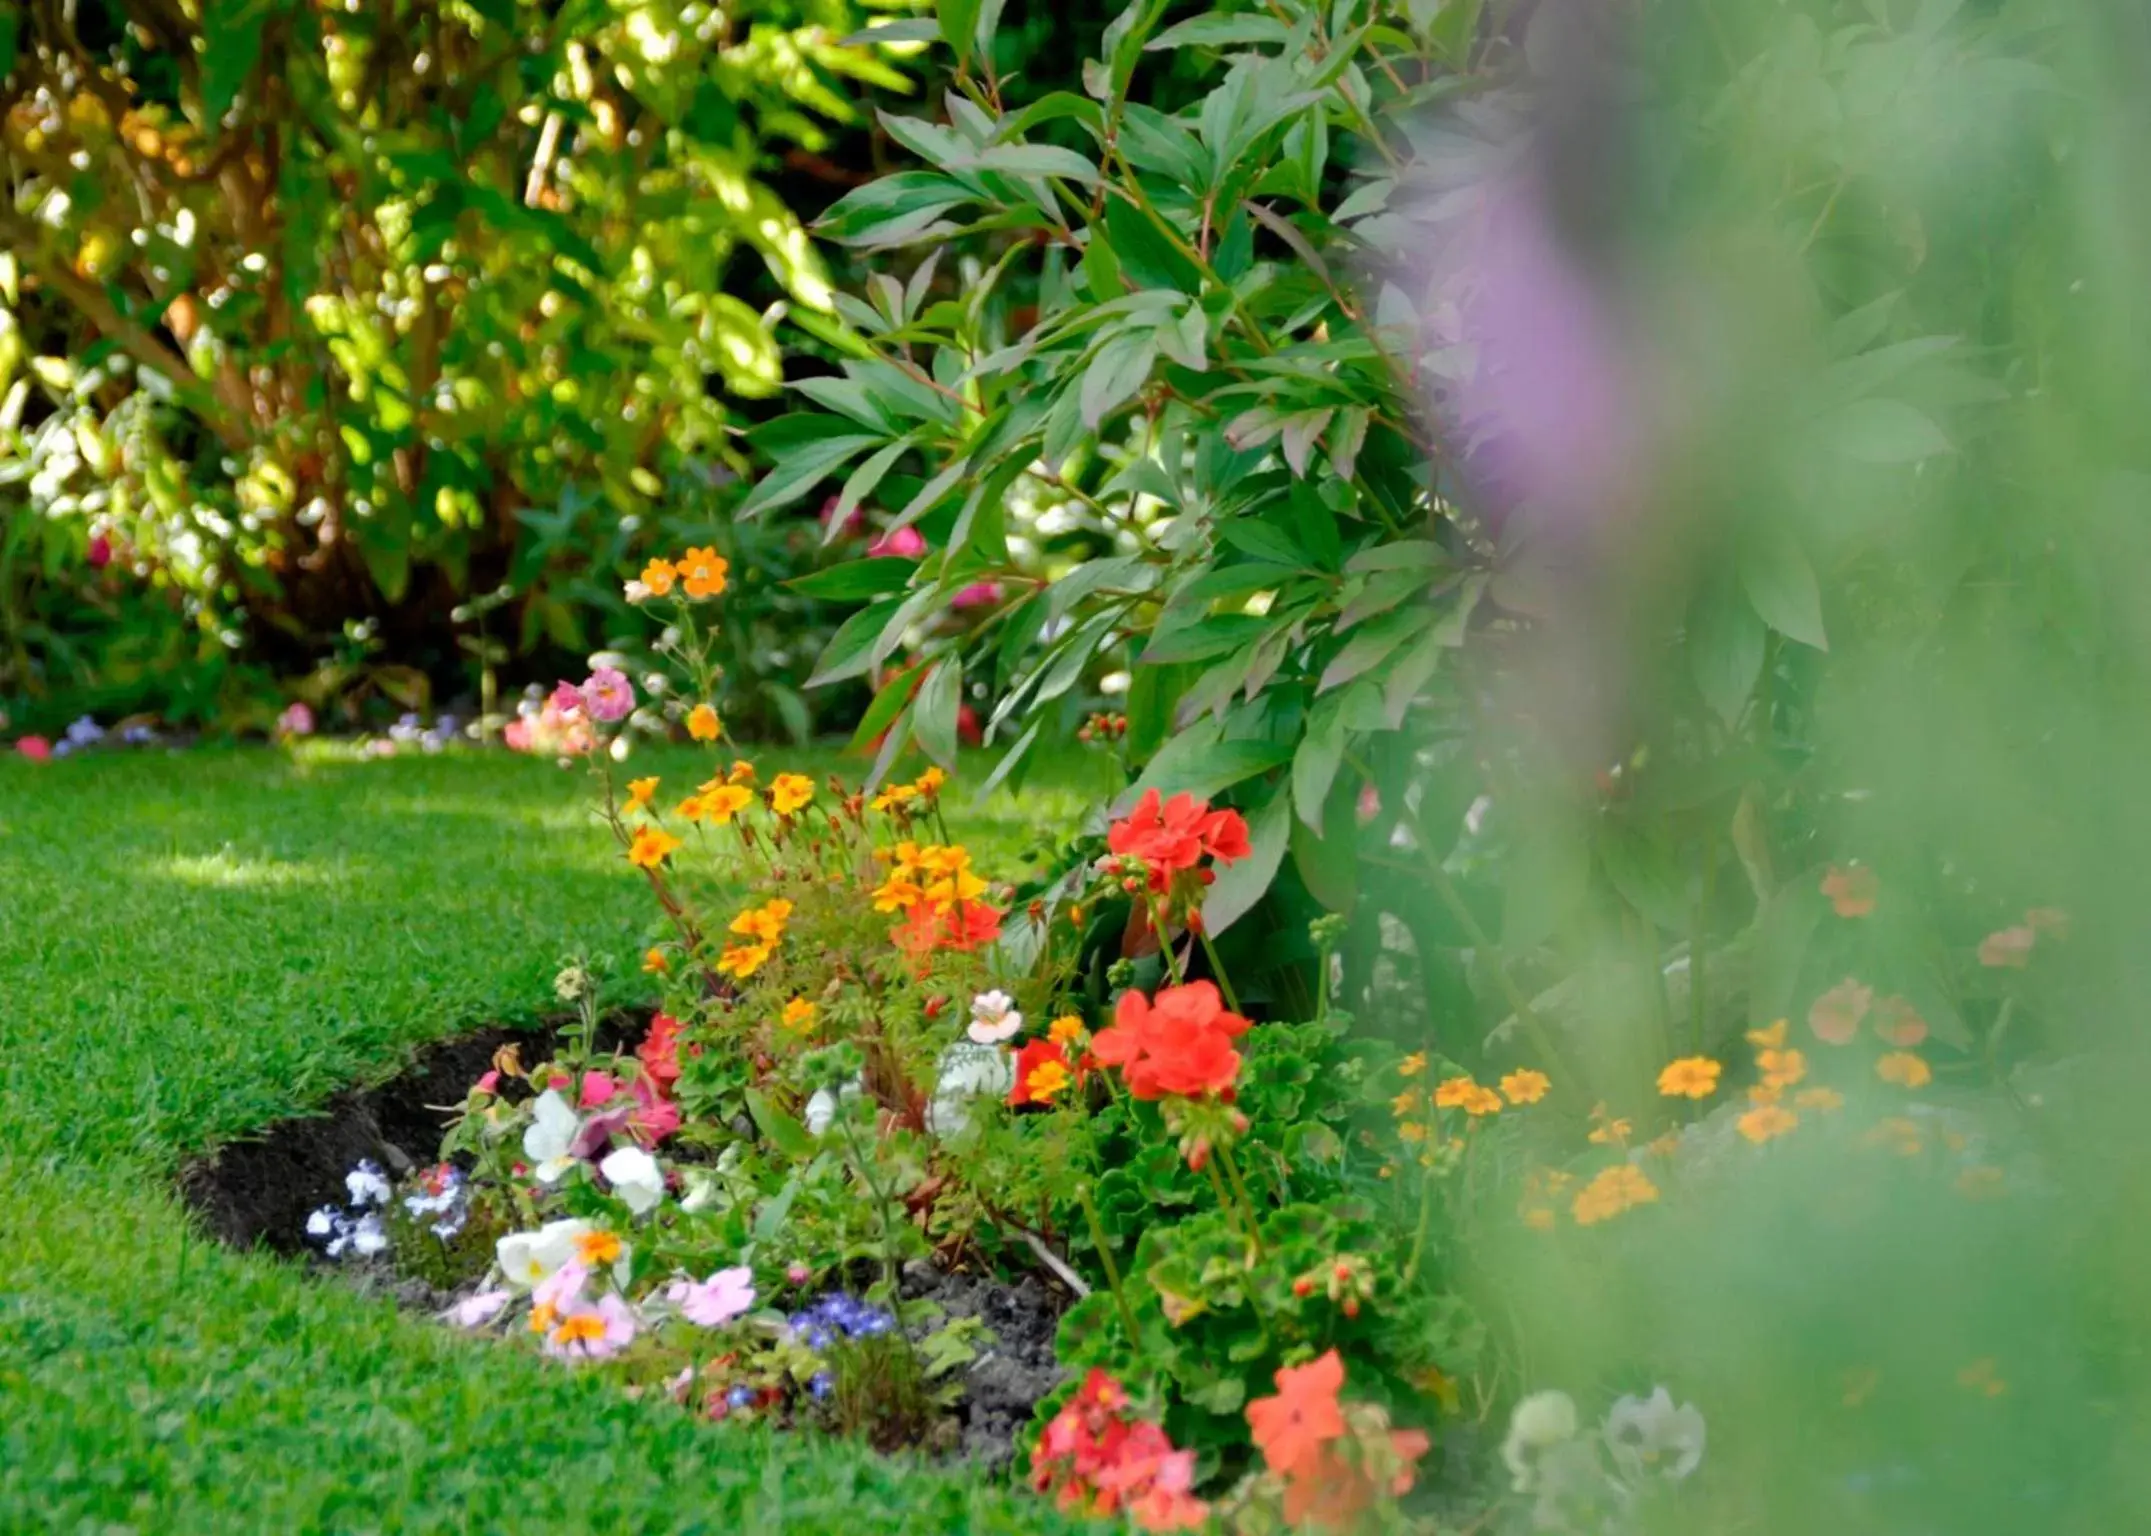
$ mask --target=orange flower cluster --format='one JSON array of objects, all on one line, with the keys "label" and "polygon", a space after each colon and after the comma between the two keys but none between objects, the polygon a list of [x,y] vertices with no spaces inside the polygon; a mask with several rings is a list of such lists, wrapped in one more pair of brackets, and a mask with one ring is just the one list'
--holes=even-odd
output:
[{"label": "orange flower cluster", "polygon": [[874,797],[870,805],[873,811],[887,813],[906,808],[914,801],[931,802],[948,779],[946,773],[937,766],[930,766],[912,783],[889,785]]},{"label": "orange flower cluster", "polygon": [[1205,979],[1159,990],[1153,1000],[1132,989],[1121,996],[1116,1007],[1114,1024],[1094,1035],[1090,1051],[1099,1063],[1121,1069],[1131,1095],[1139,1100],[1231,1093],[1242,1061],[1232,1042],[1249,1028],[1249,1020],[1225,1009],[1215,985]]},{"label": "orange flower cluster", "polygon": [[980,901],[989,887],[973,869],[969,852],[961,845],[920,844],[904,840],[891,849],[876,851],[876,857],[892,866],[872,896],[877,912],[903,912],[905,921],[891,934],[899,948],[919,958],[937,950],[970,951],[998,940],[1002,912]]},{"label": "orange flower cluster", "polygon": [[1369,1405],[1339,1403],[1346,1370],[1334,1347],[1304,1366],[1280,1368],[1274,1375],[1277,1394],[1251,1401],[1245,1410],[1252,1436],[1270,1471],[1285,1481],[1283,1517],[1290,1527],[1310,1523],[1327,1529],[1350,1530],[1383,1490],[1395,1497],[1409,1491],[1415,1480],[1415,1466],[1430,1444],[1423,1432],[1390,1430],[1386,1417]]},{"label": "orange flower cluster", "polygon": [[677,583],[687,598],[698,600],[716,597],[726,589],[729,563],[711,549],[690,547],[676,562],[658,556],[646,563],[638,582],[630,585],[629,594],[632,600],[669,596]]},{"label": "orange flower cluster", "polygon": [[1175,1449],[1160,1426],[1133,1417],[1129,1396],[1115,1378],[1094,1366],[1077,1392],[1049,1422],[1032,1454],[1032,1483],[1037,1490],[1054,1494],[1059,1509],[1107,1518],[1125,1509],[1141,1531],[1195,1530],[1208,1522],[1209,1506],[1193,1496],[1194,1452]]},{"label": "orange flower cluster", "polygon": [[1469,1075],[1448,1078],[1436,1086],[1433,1097],[1436,1108],[1457,1108],[1474,1117],[1497,1114],[1504,1108],[1501,1096],[1492,1089],[1480,1085]]},{"label": "orange flower cluster", "polygon": [[1639,1205],[1655,1202],[1659,1197],[1659,1190],[1635,1164],[1623,1162],[1602,1169],[1577,1192],[1572,1205],[1572,1213],[1578,1225],[1591,1225],[1611,1218]]},{"label": "orange flower cluster", "polygon": [[742,936],[742,942],[728,944],[721,953],[716,968],[719,972],[743,980],[749,978],[767,962],[781,941],[794,906],[788,899],[775,898],[761,906],[743,911],[729,924],[729,932]]},{"label": "orange flower cluster", "polygon": [[1058,1038],[1032,1039],[1017,1050],[1013,1065],[1014,1081],[1006,1101],[1012,1107],[1049,1104],[1068,1087],[1081,1081],[1088,1058],[1081,1062],[1072,1061]]}]

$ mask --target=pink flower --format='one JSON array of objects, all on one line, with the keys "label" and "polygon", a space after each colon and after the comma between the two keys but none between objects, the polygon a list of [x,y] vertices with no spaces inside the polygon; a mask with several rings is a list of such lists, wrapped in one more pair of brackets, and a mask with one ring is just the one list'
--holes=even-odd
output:
[{"label": "pink flower", "polygon": [[548,1308],[557,1313],[567,1311],[579,1302],[589,1273],[587,1267],[578,1260],[570,1259],[542,1281],[533,1291],[533,1301],[536,1306]]},{"label": "pink flower", "polygon": [[316,724],[315,717],[309,705],[302,701],[294,701],[279,714],[276,724],[280,733],[288,736],[303,737],[313,734]]},{"label": "pink flower", "polygon": [[869,545],[867,552],[869,556],[891,556],[914,559],[924,556],[928,546],[915,527],[907,525],[882,535]]},{"label": "pink flower", "polygon": [[[846,517],[840,530],[842,534],[856,531],[864,525],[864,509],[855,505],[852,510]],[[832,495],[824,503],[819,514],[819,521],[825,529],[832,521],[841,500],[840,496]]]},{"label": "pink flower", "polygon": [[102,569],[110,563],[113,555],[112,543],[108,534],[101,531],[92,536],[87,549],[88,562],[93,568]]},{"label": "pink flower", "polygon": [[479,1292],[457,1303],[451,1314],[454,1324],[464,1328],[476,1328],[492,1320],[511,1299],[511,1292],[504,1289],[492,1289]]},{"label": "pink flower", "polygon": [[511,750],[528,753],[532,748],[532,727],[529,720],[520,716],[504,726],[502,732],[503,743]]},{"label": "pink flower", "polygon": [[706,1281],[698,1283],[689,1280],[675,1282],[667,1291],[667,1299],[676,1304],[687,1320],[705,1328],[719,1326],[747,1312],[756,1299],[751,1269],[744,1265],[713,1272]]},{"label": "pink flower", "polygon": [[582,1080],[579,1096],[580,1107],[587,1109],[601,1106],[613,1098],[619,1089],[618,1082],[607,1073],[593,1071],[585,1074]]},{"label": "pink flower", "polygon": [[51,742],[42,736],[31,735],[19,738],[16,744],[16,750],[22,757],[35,762],[44,762],[50,760],[52,753]]},{"label": "pink flower", "polygon": [[1001,593],[999,583],[992,581],[980,581],[958,590],[949,600],[949,607],[954,610],[991,605],[999,600]]},{"label": "pink flower", "polygon": [[562,1317],[546,1340],[544,1352],[556,1358],[579,1359],[601,1359],[611,1357],[631,1343],[637,1331],[634,1315],[624,1300],[616,1294],[607,1293],[594,1307],[577,1309]]},{"label": "pink flower", "polygon": [[1982,965],[1991,968],[2027,968],[2037,937],[2037,930],[2025,924],[1997,931],[1987,936],[1979,946],[1978,957]]},{"label": "pink flower", "polygon": [[586,700],[583,690],[563,680],[557,685],[546,701],[553,712],[564,719],[578,717],[584,712]]},{"label": "pink flower", "polygon": [[497,1093],[499,1080],[501,1075],[498,1069],[491,1069],[481,1076],[473,1086],[472,1093],[491,1095]]},{"label": "pink flower", "polygon": [[611,723],[623,719],[635,706],[635,696],[632,686],[624,674],[612,667],[598,667],[582,687],[582,696],[591,716],[601,722]]},{"label": "pink flower", "polygon": [[633,1086],[637,1108],[629,1129],[645,1146],[655,1146],[678,1129],[681,1122],[681,1113],[677,1104],[665,1096],[651,1077],[645,1075],[636,1077]]}]

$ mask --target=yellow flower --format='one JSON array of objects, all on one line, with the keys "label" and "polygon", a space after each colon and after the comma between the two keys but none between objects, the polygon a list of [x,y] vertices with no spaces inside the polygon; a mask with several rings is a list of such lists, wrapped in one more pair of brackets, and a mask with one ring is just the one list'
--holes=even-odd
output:
[{"label": "yellow flower", "polygon": [[1399,1064],[1397,1070],[1399,1075],[1406,1078],[1418,1075],[1426,1070],[1427,1062],[1427,1054],[1422,1051],[1406,1056]]},{"label": "yellow flower", "polygon": [[[916,850],[914,859],[918,866],[926,872],[937,877],[951,877],[970,869],[971,857],[966,847],[960,845],[927,845]],[[907,845],[899,844],[898,853],[900,859]]]},{"label": "yellow flower", "polygon": [[653,947],[646,951],[642,967],[644,972],[662,975],[669,974],[669,962],[661,948]]},{"label": "yellow flower", "polygon": [[1801,1090],[1794,1098],[1794,1105],[1801,1109],[1811,1109],[1826,1113],[1833,1112],[1841,1108],[1845,1102],[1842,1094],[1828,1087],[1817,1086]]},{"label": "yellow flower", "polygon": [[1467,1114],[1476,1117],[1501,1113],[1503,1107],[1503,1101],[1500,1095],[1492,1089],[1473,1083],[1470,1092],[1462,1099],[1461,1106]]},{"label": "yellow flower", "polygon": [[1393,1115],[1400,1119],[1410,1115],[1416,1110],[1420,1102],[1420,1095],[1418,1089],[1406,1089],[1394,1097],[1391,1104]]},{"label": "yellow flower", "polygon": [[1784,1047],[1788,1025],[1786,1020],[1780,1018],[1766,1028],[1748,1031],[1746,1038],[1758,1048],[1775,1050]]},{"label": "yellow flower", "polygon": [[892,913],[905,910],[925,900],[924,890],[915,882],[900,875],[893,875],[872,892],[873,908],[880,913]]},{"label": "yellow flower", "polygon": [[870,804],[870,809],[876,812],[888,812],[917,796],[917,790],[913,785],[890,785],[874,797]]},{"label": "yellow flower", "polygon": [[1051,1022],[1048,1032],[1049,1039],[1065,1047],[1082,1039],[1086,1031],[1082,1017],[1070,1014],[1057,1017]]},{"label": "yellow flower", "polygon": [[1625,1119],[1610,1117],[1605,1104],[1602,1102],[1594,1106],[1590,1116],[1594,1126],[1587,1137],[1593,1144],[1624,1146],[1632,1132],[1631,1122]]},{"label": "yellow flower", "polygon": [[593,1268],[612,1263],[620,1257],[623,1247],[621,1239],[614,1233],[601,1229],[593,1229],[577,1235],[574,1242],[579,1260],[586,1266]]},{"label": "yellow flower", "polygon": [[818,1004],[803,998],[794,998],[786,1003],[781,1014],[781,1022],[787,1029],[804,1030],[813,1026],[818,1013]]},{"label": "yellow flower", "polygon": [[1680,1137],[1678,1133],[1669,1131],[1644,1144],[1643,1151],[1662,1157],[1671,1157],[1679,1151]]},{"label": "yellow flower", "polygon": [[678,569],[671,562],[660,557],[651,559],[643,569],[640,580],[652,596],[663,597],[669,594],[679,574]]},{"label": "yellow flower", "polygon": [[1675,1060],[1662,1070],[1657,1080],[1658,1091],[1665,1096],[1698,1099],[1710,1096],[1716,1089],[1722,1066],[1714,1060],[1700,1056]]},{"label": "yellow flower", "polygon": [[1757,1064],[1766,1087],[1778,1089],[1798,1084],[1806,1075],[1805,1055],[1798,1049],[1764,1048],[1757,1053]]},{"label": "yellow flower", "polygon": [[1603,1169],[1578,1191],[1572,1205],[1572,1212],[1579,1225],[1591,1225],[1606,1220],[1638,1205],[1654,1202],[1659,1198],[1659,1190],[1638,1167],[1624,1162]]},{"label": "yellow flower", "polygon": [[727,824],[753,801],[753,792],[743,785],[713,783],[704,786],[699,798],[701,816],[717,824]]},{"label": "yellow flower", "polygon": [[1397,1132],[1400,1140],[1409,1143],[1417,1143],[1424,1140],[1428,1133],[1424,1123],[1416,1121],[1408,1121],[1398,1125]]},{"label": "yellow flower", "polygon": [[717,596],[725,590],[728,562],[708,548],[688,548],[677,568],[688,598],[700,599]]},{"label": "yellow flower", "polygon": [[947,781],[947,775],[939,766],[929,766],[915,782],[913,787],[916,793],[928,796],[935,794]]},{"label": "yellow flower", "polygon": [[729,931],[749,938],[771,948],[780,942],[792,908],[788,901],[776,899],[760,907],[747,909],[738,914],[729,925]]},{"label": "yellow flower", "polygon": [[686,726],[692,739],[701,742],[715,742],[721,734],[721,722],[715,709],[707,703],[697,703],[686,717]]},{"label": "yellow flower", "polygon": [[1895,1051],[1881,1056],[1876,1063],[1877,1075],[1886,1082],[1913,1089],[1923,1086],[1932,1081],[1932,1070],[1923,1058],[1909,1051]]},{"label": "yellow flower", "polygon": [[806,776],[795,773],[780,773],[771,783],[771,796],[773,808],[780,815],[790,815],[809,803],[813,795],[813,783]]},{"label": "yellow flower", "polygon": [[673,852],[681,846],[680,839],[653,825],[644,825],[634,834],[627,856],[631,864],[642,869],[656,869]]},{"label": "yellow flower", "polygon": [[1743,1114],[1736,1120],[1736,1127],[1741,1135],[1752,1142],[1760,1144],[1792,1132],[1799,1122],[1797,1114],[1775,1103],[1762,1105]]},{"label": "yellow flower", "polygon": [[1460,1075],[1443,1080],[1434,1090],[1433,1103],[1440,1108],[1464,1108],[1478,1090],[1478,1086],[1469,1075]]},{"label": "yellow flower", "polygon": [[1025,1079],[1026,1092],[1033,1101],[1049,1102],[1069,1085],[1072,1079],[1067,1069],[1060,1061],[1047,1060],[1034,1067]]},{"label": "yellow flower", "polygon": [[988,890],[987,882],[965,869],[958,869],[951,876],[933,881],[925,888],[925,895],[940,910],[945,910],[951,905],[975,900]]},{"label": "yellow flower", "polygon": [[627,785],[628,795],[623,807],[623,815],[647,808],[660,780],[655,776],[630,780]]},{"label": "yellow flower", "polygon": [[1543,1073],[1534,1069],[1520,1069],[1503,1077],[1500,1082],[1501,1090],[1513,1104],[1528,1105],[1540,1101],[1550,1089],[1550,1079]]},{"label": "yellow flower", "polygon": [[719,972],[743,980],[752,976],[772,955],[772,947],[764,945],[751,944],[727,946],[721,953],[716,967]]},{"label": "yellow flower", "polygon": [[756,780],[756,772],[752,765],[744,760],[735,760],[727,774],[727,782],[736,785],[752,785]]}]

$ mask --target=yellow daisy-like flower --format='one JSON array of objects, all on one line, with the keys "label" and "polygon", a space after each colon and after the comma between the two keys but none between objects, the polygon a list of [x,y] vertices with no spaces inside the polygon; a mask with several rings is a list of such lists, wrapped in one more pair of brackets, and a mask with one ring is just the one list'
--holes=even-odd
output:
[{"label": "yellow daisy-like flower", "polygon": [[810,802],[813,795],[813,783],[806,776],[795,773],[780,773],[771,783],[771,804],[778,815],[791,815]]},{"label": "yellow daisy-like flower", "polygon": [[925,896],[940,910],[945,910],[952,905],[972,901],[983,895],[988,888],[987,883],[967,869],[958,869],[945,878],[935,880],[925,887]]},{"label": "yellow daisy-like flower", "polygon": [[785,1028],[802,1031],[812,1027],[818,1015],[818,1004],[803,998],[794,998],[786,1003],[781,1014],[781,1022]]},{"label": "yellow daisy-like flower", "polygon": [[1469,1093],[1462,1099],[1461,1106],[1468,1116],[1481,1117],[1500,1113],[1504,1106],[1501,1095],[1492,1089],[1474,1083]]},{"label": "yellow daisy-like flower", "polygon": [[716,596],[725,591],[728,562],[708,548],[689,548],[676,567],[688,597],[697,600]]},{"label": "yellow daisy-like flower", "polygon": [[1775,1103],[1762,1105],[1741,1115],[1736,1122],[1736,1127],[1741,1135],[1752,1142],[1760,1144],[1789,1133],[1798,1126],[1798,1115]]},{"label": "yellow daisy-like flower", "polygon": [[721,724],[717,711],[708,703],[698,703],[690,711],[686,718],[687,729],[692,740],[703,742],[713,742],[719,739],[721,732]]},{"label": "yellow daisy-like flower", "polygon": [[746,937],[773,948],[781,939],[791,908],[789,902],[773,901],[761,907],[748,909],[735,916],[729,926],[729,931]]},{"label": "yellow daisy-like flower", "polygon": [[681,846],[680,839],[653,825],[645,825],[637,830],[631,842],[627,856],[630,863],[641,869],[656,869],[667,857]]},{"label": "yellow daisy-like flower", "polygon": [[930,796],[936,793],[947,781],[948,775],[938,766],[929,766],[917,779],[913,787],[918,794]]},{"label": "yellow daisy-like flower", "polygon": [[735,759],[727,773],[727,782],[736,785],[752,785],[756,780],[756,772],[753,766],[744,760]]},{"label": "yellow daisy-like flower", "polygon": [[1590,1116],[1594,1128],[1588,1133],[1588,1141],[1600,1145],[1625,1146],[1632,1133],[1632,1123],[1626,1119],[1609,1116],[1605,1103],[1600,1103],[1594,1106]]},{"label": "yellow daisy-like flower", "polygon": [[1550,1089],[1550,1079],[1542,1072],[1532,1069],[1519,1069],[1500,1079],[1500,1089],[1514,1105],[1529,1105],[1542,1100]]},{"label": "yellow daisy-like flower", "polygon": [[1779,1019],[1766,1028],[1748,1031],[1746,1037],[1750,1043],[1762,1049],[1779,1049],[1783,1047],[1786,1039],[1788,1024],[1785,1019]]},{"label": "yellow daisy-like flower", "polygon": [[660,782],[659,778],[652,776],[629,781],[627,785],[628,794],[623,806],[623,815],[648,808],[652,797]]},{"label": "yellow daisy-like flower", "polygon": [[1579,1225],[1591,1225],[1609,1219],[1638,1205],[1655,1202],[1660,1192],[1640,1168],[1625,1162],[1603,1169],[1578,1191],[1572,1204],[1572,1214]]},{"label": "yellow daisy-like flower", "polygon": [[887,914],[905,910],[925,900],[925,890],[914,881],[899,875],[893,875],[871,893],[875,912]]},{"label": "yellow daisy-like flower", "polygon": [[1048,1039],[1065,1047],[1083,1039],[1086,1032],[1084,1022],[1080,1016],[1071,1014],[1055,1018],[1048,1027]]},{"label": "yellow daisy-like flower", "polygon": [[870,803],[870,809],[878,813],[886,813],[915,798],[918,792],[912,784],[890,785],[876,795]]},{"label": "yellow daisy-like flower", "polygon": [[622,1240],[615,1234],[603,1229],[593,1229],[577,1235],[574,1240],[578,1258],[585,1266],[594,1268],[613,1263],[619,1258],[623,1250]]},{"label": "yellow daisy-like flower", "polygon": [[1392,1114],[1400,1119],[1410,1115],[1418,1108],[1420,1101],[1419,1091],[1415,1089],[1406,1089],[1394,1097],[1391,1102]]},{"label": "yellow daisy-like flower", "polygon": [[647,973],[662,975],[669,974],[670,966],[668,959],[661,948],[653,947],[647,950],[643,959],[642,970]]},{"label": "yellow daisy-like flower", "polygon": [[1048,1060],[1034,1067],[1025,1078],[1025,1087],[1028,1095],[1034,1102],[1051,1102],[1055,1096],[1066,1089],[1073,1079],[1067,1069],[1061,1062]]},{"label": "yellow daisy-like flower", "polygon": [[1423,1073],[1427,1066],[1427,1053],[1422,1051],[1408,1055],[1398,1064],[1397,1071],[1400,1076],[1409,1078]]},{"label": "yellow daisy-like flower", "polygon": [[1794,1086],[1803,1080],[1806,1074],[1806,1064],[1804,1053],[1797,1049],[1764,1048],[1757,1053],[1757,1063],[1765,1087],[1776,1089]]},{"label": "yellow daisy-like flower", "polygon": [[1885,1054],[1876,1061],[1876,1073],[1883,1081],[1907,1088],[1919,1088],[1931,1082],[1933,1074],[1929,1064],[1920,1056],[1910,1051],[1897,1051]]},{"label": "yellow daisy-like flower", "polygon": [[1428,1134],[1426,1125],[1418,1121],[1407,1121],[1396,1126],[1399,1139],[1407,1143],[1417,1143],[1423,1141]]},{"label": "yellow daisy-like flower", "polygon": [[708,813],[707,796],[698,792],[682,800],[675,808],[676,815],[689,822],[697,822],[704,819]]},{"label": "yellow daisy-like flower", "polygon": [[1843,1095],[1834,1089],[1822,1086],[1803,1089],[1796,1094],[1793,1102],[1797,1108],[1814,1110],[1825,1113],[1833,1112],[1843,1107],[1845,1101]]},{"label": "yellow daisy-like flower", "polygon": [[643,569],[640,580],[651,596],[662,597],[669,595],[679,574],[678,568],[669,561],[660,557],[651,559]]},{"label": "yellow daisy-like flower", "polygon": [[1672,1097],[1705,1098],[1715,1093],[1722,1068],[1718,1061],[1698,1056],[1679,1059],[1667,1065],[1658,1076],[1657,1087],[1662,1095]]},{"label": "yellow daisy-like flower", "polygon": [[699,798],[701,814],[705,819],[720,825],[727,824],[740,812],[753,802],[753,791],[744,785],[713,783],[704,786]]},{"label": "yellow daisy-like flower", "polygon": [[770,946],[757,944],[727,946],[721,953],[716,968],[721,973],[743,980],[749,978],[769,960],[773,951]]}]

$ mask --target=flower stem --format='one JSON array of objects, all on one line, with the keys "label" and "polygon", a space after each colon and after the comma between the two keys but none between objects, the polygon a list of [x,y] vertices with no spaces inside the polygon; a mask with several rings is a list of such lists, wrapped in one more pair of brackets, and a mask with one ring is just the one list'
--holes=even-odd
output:
[{"label": "flower stem", "polygon": [[1211,939],[1206,926],[1201,926],[1198,914],[1196,932],[1228,1009],[1236,1014],[1241,1014],[1242,1010],[1220,957]]},{"label": "flower stem", "polygon": [[1140,1335],[1132,1308],[1126,1296],[1118,1265],[1095,1202],[1091,1187],[1087,1181],[1077,1185],[1077,1198],[1083,1209],[1113,1296],[1130,1339],[1131,1346],[1140,1357],[1141,1351]]},{"label": "flower stem", "polygon": [[1259,1230],[1259,1216],[1248,1188],[1226,1143],[1221,1140],[1217,1147],[1218,1159],[1223,1163],[1227,1177],[1242,1204],[1249,1239],[1259,1260],[1264,1252]]}]

